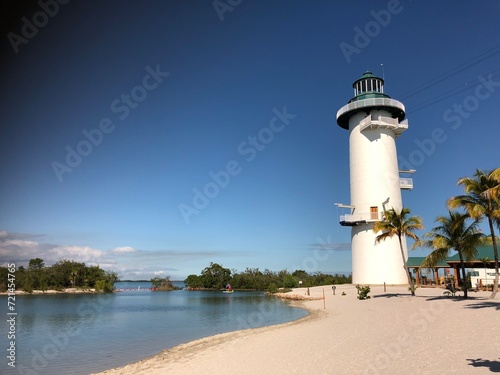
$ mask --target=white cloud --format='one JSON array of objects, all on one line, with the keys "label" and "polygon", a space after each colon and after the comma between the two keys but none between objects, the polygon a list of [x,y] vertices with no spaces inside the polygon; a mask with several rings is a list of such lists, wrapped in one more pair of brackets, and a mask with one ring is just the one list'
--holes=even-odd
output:
[{"label": "white cloud", "polygon": [[97,265],[103,269],[116,271],[122,279],[149,279],[157,275],[170,276],[174,279],[180,277],[175,274],[181,270],[172,266],[206,259],[207,263],[218,256],[241,256],[241,253],[234,253],[215,250],[211,251],[204,251],[190,250],[186,251],[169,249],[152,251],[135,249],[129,246],[115,247],[109,250],[98,249],[87,246],[51,244],[43,241],[45,235],[14,233],[4,230],[0,230],[0,267],[4,267],[9,263],[13,263],[19,266],[27,267],[29,260],[35,258],[41,258],[49,266],[63,259],[84,263],[88,265]]},{"label": "white cloud", "polygon": [[87,263],[96,264],[100,263],[106,259],[106,253],[101,250],[91,248],[87,246],[67,245],[56,245],[32,240],[39,239],[44,236],[35,235],[12,233],[2,230],[0,233],[0,265],[4,265],[7,263],[13,263],[26,266],[30,259],[37,258],[43,259],[46,265],[51,265],[62,259],[67,259]]},{"label": "white cloud", "polygon": [[49,250],[50,258],[55,257],[58,259],[64,258],[65,259],[74,260],[78,259],[79,262],[90,263],[96,264],[103,260],[105,253],[102,251],[97,249],[93,249],[87,246],[79,246],[71,245],[69,246],[58,246],[53,248]]},{"label": "white cloud", "polygon": [[316,244],[311,244],[310,247],[316,250],[322,250],[331,252],[332,251],[351,251],[351,244],[349,243],[314,243]]},{"label": "white cloud", "polygon": [[12,240],[7,240],[4,242],[6,246],[10,245],[22,247],[32,247],[32,248],[36,247],[38,243],[34,241],[30,241],[14,239],[10,239]]},{"label": "white cloud", "polygon": [[133,248],[128,246],[123,246],[125,247],[117,247],[113,249],[112,249],[108,252],[115,254],[132,253],[138,251]]}]

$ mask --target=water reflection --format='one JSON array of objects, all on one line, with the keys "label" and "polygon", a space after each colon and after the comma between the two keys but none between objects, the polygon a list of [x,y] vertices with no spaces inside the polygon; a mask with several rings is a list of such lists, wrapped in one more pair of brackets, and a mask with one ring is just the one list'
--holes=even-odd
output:
[{"label": "water reflection", "polygon": [[[37,374],[84,374],[122,365],[149,356],[169,347],[198,338],[229,331],[274,324],[297,319],[305,315],[305,311],[293,308],[273,298],[268,298],[261,292],[235,292],[229,295],[218,292],[186,291],[181,290],[169,292],[134,291],[104,295],[81,295],[19,296],[16,300],[18,316],[17,359],[25,374],[35,370]],[[2,368],[2,374],[15,375],[17,371]],[[0,298],[0,303],[6,302]]]}]

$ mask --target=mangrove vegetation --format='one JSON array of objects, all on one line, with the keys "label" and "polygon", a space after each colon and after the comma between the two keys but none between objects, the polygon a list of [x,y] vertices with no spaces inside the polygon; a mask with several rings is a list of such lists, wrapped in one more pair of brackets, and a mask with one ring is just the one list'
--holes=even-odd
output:
[{"label": "mangrove vegetation", "polygon": [[286,270],[276,272],[266,269],[262,271],[257,268],[247,268],[242,272],[237,272],[224,267],[216,263],[210,263],[210,265],[202,270],[200,275],[191,274],[184,281],[186,285],[189,289],[201,289],[218,290],[223,289],[230,283],[233,289],[246,290],[264,290],[273,291],[282,288],[310,287],[323,285],[342,284],[348,284],[352,282],[351,275],[336,274],[332,275],[319,272],[309,274],[304,270],[295,270],[292,274]]}]

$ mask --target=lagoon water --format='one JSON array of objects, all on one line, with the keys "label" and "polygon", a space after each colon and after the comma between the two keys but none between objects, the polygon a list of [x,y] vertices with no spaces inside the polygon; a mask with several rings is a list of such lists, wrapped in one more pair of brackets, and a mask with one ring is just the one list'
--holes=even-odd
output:
[{"label": "lagoon water", "polygon": [[0,325],[2,354],[0,374],[54,375],[61,374],[87,374],[127,364],[155,354],[165,349],[196,339],[220,333],[281,323],[296,320],[308,314],[305,310],[293,307],[277,299],[266,297],[263,292],[236,291],[230,295],[219,292],[181,290],[168,292],[152,292],[147,289],[151,284],[139,282],[126,283],[120,282],[115,287],[128,291],[105,295],[25,295],[16,297],[16,368],[8,367],[5,355],[9,346],[7,335],[7,296],[0,296],[0,302],[4,307]]}]

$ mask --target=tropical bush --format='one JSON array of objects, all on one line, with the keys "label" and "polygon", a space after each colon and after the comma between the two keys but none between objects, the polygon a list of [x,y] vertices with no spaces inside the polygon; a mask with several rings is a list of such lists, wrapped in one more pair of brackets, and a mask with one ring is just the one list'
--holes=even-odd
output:
[{"label": "tropical bush", "polygon": [[356,288],[358,292],[358,297],[356,297],[360,300],[368,299],[372,297],[368,296],[369,293],[371,289],[370,290],[370,286],[364,286],[356,285]]},{"label": "tropical bush", "polygon": [[271,285],[270,283],[267,289],[267,292],[272,293],[277,293],[278,291],[278,289],[275,283],[271,283]]}]

